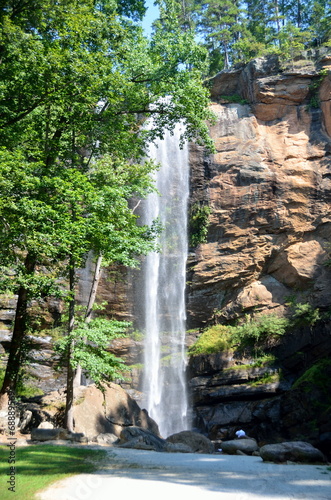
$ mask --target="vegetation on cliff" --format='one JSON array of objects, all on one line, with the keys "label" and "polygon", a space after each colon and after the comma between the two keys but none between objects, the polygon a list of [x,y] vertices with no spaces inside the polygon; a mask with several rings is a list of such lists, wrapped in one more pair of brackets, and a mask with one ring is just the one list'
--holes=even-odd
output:
[{"label": "vegetation on cliff", "polygon": [[206,329],[197,340],[195,344],[188,350],[191,355],[213,353],[226,350],[244,350],[248,348],[252,349],[256,356],[261,353],[263,349],[275,342],[280,337],[285,333],[289,323],[287,319],[268,314],[258,315],[252,318],[247,316],[241,323],[236,326],[228,325],[216,325]]},{"label": "vegetation on cliff", "polygon": [[231,351],[235,350],[243,352],[246,350],[250,351],[253,357],[259,357],[264,354],[264,350],[274,346],[279,341],[281,337],[295,328],[307,325],[311,327],[322,318],[319,308],[314,308],[308,303],[297,303],[292,300],[289,304],[289,310],[288,317],[278,316],[274,314],[255,314],[251,316],[247,314],[235,325],[216,324],[205,329],[195,342],[189,349],[189,355],[208,354],[223,351]]}]

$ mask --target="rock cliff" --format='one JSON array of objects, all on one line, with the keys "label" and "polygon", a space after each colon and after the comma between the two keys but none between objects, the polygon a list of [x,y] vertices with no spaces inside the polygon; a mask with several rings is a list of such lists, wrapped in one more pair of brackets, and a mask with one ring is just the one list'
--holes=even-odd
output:
[{"label": "rock cliff", "polygon": [[211,321],[217,311],[222,310],[223,318],[230,319],[249,311],[272,310],[282,313],[288,296],[296,296],[299,301],[310,301],[314,307],[328,307],[331,303],[331,270],[324,266],[329,257],[331,230],[330,194],[331,190],[331,90],[330,57],[313,54],[314,58],[293,62],[290,68],[282,68],[276,57],[256,59],[243,68],[218,74],[211,81],[211,106],[216,116],[216,122],[210,128],[217,152],[208,156],[200,146],[191,145],[191,203],[208,204],[211,209],[207,241],[190,254],[188,278],[188,326],[200,326]]},{"label": "rock cliff", "polygon": [[[323,448],[323,442],[329,446],[331,436],[329,399],[320,412],[323,397],[312,383],[309,391],[292,387],[293,381],[318,360],[330,355],[331,343],[329,308],[331,304],[331,269],[325,265],[330,258],[331,224],[331,113],[331,58],[327,51],[315,51],[283,67],[277,58],[272,56],[251,61],[247,66],[231,71],[223,71],[211,80],[211,106],[217,118],[209,131],[215,141],[216,153],[208,156],[203,148],[191,145],[191,205],[210,206],[207,241],[191,251],[189,258],[187,299],[189,328],[199,328],[216,322],[227,323],[244,316],[261,312],[284,316],[290,313],[289,302],[308,304],[325,312],[324,320],[315,325],[292,329],[272,351],[276,358],[276,367],[250,367],[254,360],[234,358],[233,353],[221,353],[190,358],[189,374],[195,425],[215,441],[234,436],[235,430],[242,427],[259,440],[267,440],[304,437]],[[324,379],[323,391],[330,391],[330,382]]]}]

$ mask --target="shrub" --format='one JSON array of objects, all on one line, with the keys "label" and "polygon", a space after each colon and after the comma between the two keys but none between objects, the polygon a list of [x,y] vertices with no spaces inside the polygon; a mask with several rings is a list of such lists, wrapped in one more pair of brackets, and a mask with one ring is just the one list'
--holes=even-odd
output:
[{"label": "shrub", "polygon": [[312,304],[306,303],[293,303],[293,313],[291,319],[291,323],[295,326],[306,325],[313,326],[317,321],[321,319],[320,312],[319,308],[313,308]]},{"label": "shrub", "polygon": [[284,335],[289,324],[289,321],[285,318],[279,317],[275,315],[263,315],[253,318],[253,319],[246,316],[244,323],[233,328],[233,339],[242,345],[253,344],[267,341],[278,337]]},{"label": "shrub", "polygon": [[208,229],[209,224],[208,220],[211,210],[209,206],[200,204],[201,203],[195,203],[190,210],[189,221],[189,225],[190,245],[195,248],[199,243],[204,243],[207,241]]},{"label": "shrub", "polygon": [[246,316],[245,320],[241,325],[235,326],[216,325],[205,330],[189,350],[189,355],[205,354],[228,350],[235,348],[238,350],[248,347],[253,347],[255,351],[255,356],[259,356],[259,360],[263,354],[263,348],[272,343],[285,333],[288,326],[289,322],[286,318],[282,318],[275,315],[261,315],[254,318]]}]

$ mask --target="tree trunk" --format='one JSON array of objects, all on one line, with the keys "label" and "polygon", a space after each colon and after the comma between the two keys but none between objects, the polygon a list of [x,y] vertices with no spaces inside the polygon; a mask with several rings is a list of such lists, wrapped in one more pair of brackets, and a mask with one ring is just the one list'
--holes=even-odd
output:
[{"label": "tree trunk", "polygon": [[[73,347],[74,347],[72,342],[68,348],[67,359],[67,388],[66,397],[65,420],[65,426],[69,431],[73,432],[74,430],[73,409],[74,397],[74,371],[71,364],[71,360]],[[70,263],[69,278],[69,287],[71,295],[69,306],[69,317],[68,334],[69,336],[74,327],[75,317],[75,270],[73,262]]]},{"label": "tree trunk", "polygon": [[[85,318],[85,322],[88,323],[90,322],[92,315],[93,308],[95,301],[99,282],[101,274],[102,255],[100,254],[97,260],[94,272],[94,275],[91,287],[88,303],[86,309]],[[82,385],[82,371],[81,366],[78,366],[76,372],[74,380],[74,387]]]},{"label": "tree trunk", "polygon": [[[0,406],[4,395],[10,390],[15,391],[18,379],[19,371],[21,367],[24,349],[23,348],[23,344],[26,332],[28,315],[27,309],[28,305],[28,289],[22,286],[21,286],[18,292],[18,298],[16,308],[16,312],[11,343],[7,365],[3,383],[0,393]],[[35,258],[28,253],[25,259],[25,270],[27,275],[31,275],[34,271],[36,263]]]},{"label": "tree trunk", "polygon": [[96,264],[92,285],[91,287],[89,299],[85,315],[85,322],[88,323],[90,322],[94,304],[95,302],[98,286],[100,280],[101,272],[102,257],[101,253],[98,257]]}]

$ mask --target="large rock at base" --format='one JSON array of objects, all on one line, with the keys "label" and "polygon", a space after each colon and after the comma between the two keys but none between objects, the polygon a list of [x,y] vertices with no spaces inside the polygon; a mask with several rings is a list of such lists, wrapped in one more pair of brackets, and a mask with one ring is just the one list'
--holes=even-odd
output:
[{"label": "large rock at base", "polygon": [[33,428],[31,431],[31,441],[43,441],[41,442],[49,441],[64,441],[69,440],[75,442],[86,443],[88,438],[82,433],[77,433],[71,432],[63,428],[57,428],[53,429],[47,428]]},{"label": "large rock at base", "polygon": [[125,428],[121,432],[120,437],[120,441],[119,446],[129,448],[141,449],[159,451],[159,452],[166,451],[167,445],[166,441],[149,431],[148,430],[133,426]]},{"label": "large rock at base", "polygon": [[119,439],[116,435],[109,433],[103,433],[105,434],[100,434],[96,437],[96,441],[98,444],[105,445],[111,445],[118,442],[119,440]]},{"label": "large rock at base", "polygon": [[90,439],[94,439],[98,434],[110,433],[119,437],[123,428],[130,426],[136,426],[144,429],[149,430],[155,434],[159,434],[158,426],[148,415],[147,411],[140,408],[135,400],[130,397],[125,390],[115,383],[106,384],[103,393],[94,385],[79,388],[74,409],[74,428],[75,432],[83,432]]},{"label": "large rock at base", "polygon": [[237,454],[238,451],[243,453],[249,455],[258,450],[258,445],[255,439],[247,438],[239,439],[227,441],[223,441],[221,447],[223,452],[227,454],[233,455]]},{"label": "large rock at base", "polygon": [[70,432],[65,429],[61,428],[52,429],[40,428],[33,428],[31,431],[31,440],[34,441],[41,441],[60,440],[64,440],[69,439]]},{"label": "large rock at base", "polygon": [[295,442],[286,442],[278,444],[274,444],[266,445],[260,448],[260,455],[264,461],[269,461],[278,463],[288,461],[307,463],[321,463],[325,462],[325,458],[321,451],[317,449],[309,443],[300,441]]},{"label": "large rock at base", "polygon": [[190,431],[181,431],[181,432],[174,434],[166,438],[167,442],[176,444],[179,443],[186,445],[191,448],[192,452],[203,453],[209,454],[214,452],[214,447],[212,442],[206,437],[196,432]]}]

